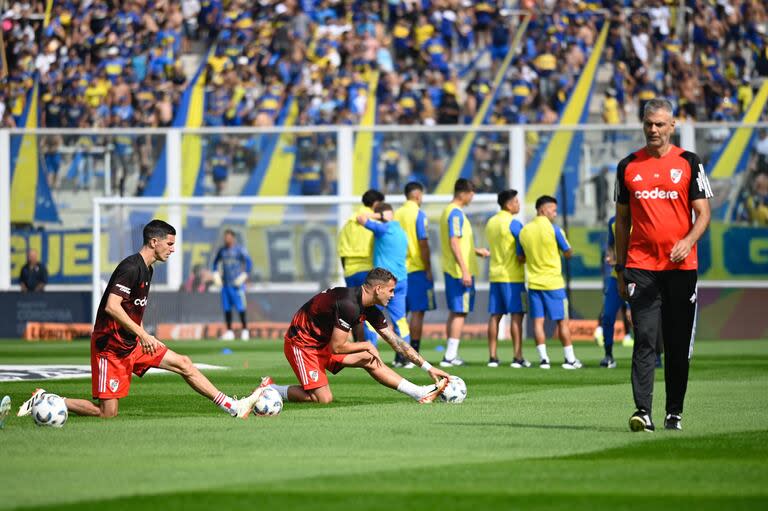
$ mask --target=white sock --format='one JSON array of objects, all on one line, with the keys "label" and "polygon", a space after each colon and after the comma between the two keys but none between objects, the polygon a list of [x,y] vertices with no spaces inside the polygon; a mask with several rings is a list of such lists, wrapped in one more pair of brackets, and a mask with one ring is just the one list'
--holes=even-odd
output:
[{"label": "white sock", "polygon": [[571,362],[575,360],[575,356],[573,346],[572,345],[563,347],[564,354],[566,362]]},{"label": "white sock", "polygon": [[220,392],[214,397],[213,401],[219,408],[232,416],[237,416],[237,411],[235,408],[235,400],[221,392]]},{"label": "white sock", "polygon": [[416,400],[418,400],[425,396],[427,392],[423,386],[416,385],[403,377],[396,390],[411,397]]},{"label": "white sock", "polygon": [[447,345],[444,358],[449,361],[457,358],[460,339],[454,338],[448,338]]},{"label": "white sock", "polygon": [[288,400],[288,390],[289,386],[287,385],[281,385],[271,384],[270,387],[271,387],[276,390],[277,390],[283,400]]},{"label": "white sock", "polygon": [[536,346],[536,348],[539,354],[540,359],[543,360],[549,360],[549,358],[547,354],[546,346],[547,345],[543,343]]}]

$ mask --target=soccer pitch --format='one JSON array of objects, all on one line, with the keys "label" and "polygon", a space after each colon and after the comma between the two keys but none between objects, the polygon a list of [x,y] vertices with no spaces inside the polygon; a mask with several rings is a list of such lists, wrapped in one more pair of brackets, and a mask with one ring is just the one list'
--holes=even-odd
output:
[{"label": "soccer pitch", "polygon": [[[232,420],[174,375],[149,375],[133,382],[130,396],[121,401],[119,418],[107,421],[71,416],[63,429],[37,428],[29,417],[15,418],[16,407],[38,386],[67,397],[89,397],[91,380],[0,382],[0,393],[13,396],[14,411],[0,435],[0,509],[293,509],[307,510],[370,509],[404,510],[461,509],[714,509],[764,509],[768,503],[768,341],[697,342],[681,433],[663,431],[663,372],[657,371],[654,417],[657,433],[630,433],[626,423],[633,410],[629,380],[629,349],[616,345],[617,370],[597,368],[602,349],[578,343],[575,353],[587,366],[581,371],[526,369],[486,368],[487,352],[484,343],[464,342],[460,352],[470,365],[453,371],[468,382],[468,399],[461,405],[421,405],[376,383],[361,369],[346,369],[330,379],[336,402],[327,406],[287,404],[280,417]],[[242,395],[252,389],[262,375],[271,375],[279,383],[296,383],[278,341],[222,342],[171,342],[171,347],[201,363],[228,366],[231,370],[206,373],[221,390]],[[88,343],[44,344],[4,341],[0,343],[1,364],[88,364]],[[424,342],[423,353],[434,363],[441,357],[434,342]],[[427,383],[427,375],[418,369],[400,371],[417,383]],[[509,363],[512,345],[502,342],[499,354]],[[557,362],[563,351],[550,342],[550,357]],[[533,360],[532,341],[526,341],[526,355]],[[390,350],[383,347],[385,360],[391,360]]]}]

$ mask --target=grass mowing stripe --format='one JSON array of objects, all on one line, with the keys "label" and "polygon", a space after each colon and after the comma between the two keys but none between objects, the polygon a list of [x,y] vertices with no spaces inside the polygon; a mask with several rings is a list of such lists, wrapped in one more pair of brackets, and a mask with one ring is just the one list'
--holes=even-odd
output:
[{"label": "grass mowing stripe", "polygon": [[[214,505],[242,507],[245,502],[289,509],[315,507],[315,493],[337,506],[373,507],[372,494],[399,508],[468,507],[482,505],[557,508],[583,503],[581,507],[621,509],[638,502],[637,492],[674,497],[665,504],[694,509],[724,506],[715,494],[744,495],[732,508],[755,506],[767,484],[764,463],[742,454],[765,444],[765,437],[738,437],[740,444],[726,443],[708,459],[706,453],[729,434],[763,429],[768,419],[766,342],[698,342],[681,434],[661,431],[653,435],[627,433],[626,421],[632,410],[627,351],[617,346],[621,366],[615,371],[594,368],[601,352],[596,346],[576,346],[580,358],[593,366],[582,371],[490,369],[484,366],[485,346],[466,342],[461,354],[473,364],[455,371],[469,383],[469,398],[463,405],[420,406],[372,381],[364,371],[348,369],[330,380],[337,402],[327,407],[288,405],[282,415],[274,419],[235,421],[223,416],[210,402],[192,393],[178,376],[149,377],[135,383],[121,407],[121,416],[111,422],[73,417],[62,431],[35,428],[31,420],[11,418],[0,436],[0,509],[71,504],[79,509],[110,499],[110,505],[170,509],[178,502],[193,510]],[[233,367],[230,371],[209,373],[214,383],[227,392],[247,392],[262,374],[270,373],[280,382],[295,382],[277,342],[228,343],[234,354],[222,355],[220,342],[175,343],[174,347],[196,361]],[[10,354],[18,361],[87,363],[88,344],[42,345],[0,342],[0,361]],[[45,382],[45,388],[68,397],[89,394],[89,380]],[[2,382],[0,392],[11,394],[17,406],[37,384],[33,382]],[[400,371],[419,384],[427,381],[424,372]],[[656,407],[663,410],[664,387],[657,381]],[[435,359],[434,342],[425,344],[427,357]],[[657,452],[645,458],[632,459],[632,452]],[[688,490],[687,506],[680,495]]]}]

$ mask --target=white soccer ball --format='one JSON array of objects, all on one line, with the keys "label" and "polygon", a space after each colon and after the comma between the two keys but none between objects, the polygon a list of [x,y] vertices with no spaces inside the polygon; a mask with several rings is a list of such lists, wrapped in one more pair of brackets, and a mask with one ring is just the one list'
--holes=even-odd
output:
[{"label": "white soccer ball", "polygon": [[56,394],[44,393],[36,399],[32,406],[32,417],[37,426],[46,426],[59,428],[63,427],[67,420],[68,416],[68,411],[64,399]]},{"label": "white soccer ball", "polygon": [[441,400],[448,403],[455,404],[463,402],[467,395],[467,388],[465,382],[459,376],[450,376],[449,382],[444,391],[440,395]]},{"label": "white soccer ball", "polygon": [[265,387],[261,392],[254,406],[253,413],[258,416],[274,416],[279,414],[283,407],[283,401],[278,391],[271,387]]}]

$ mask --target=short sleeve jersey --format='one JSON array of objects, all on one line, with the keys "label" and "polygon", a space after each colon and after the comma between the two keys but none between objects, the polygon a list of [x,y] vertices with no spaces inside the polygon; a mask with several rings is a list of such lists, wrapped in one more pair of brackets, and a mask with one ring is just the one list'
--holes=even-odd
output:
[{"label": "short sleeve jersey", "polygon": [[286,335],[286,339],[296,345],[308,348],[322,349],[330,342],[334,328],[338,328],[345,332],[349,332],[357,325],[368,321],[374,329],[379,330],[386,328],[388,323],[383,314],[376,306],[366,307],[362,305],[362,287],[336,287],[319,293],[307,302],[295,313]]},{"label": "short sleeve jersey", "polygon": [[545,216],[540,215],[524,226],[520,232],[519,238],[520,242],[517,246],[519,255],[524,254],[526,258],[526,264],[528,271],[528,279],[529,289],[538,290],[556,290],[564,288],[565,284],[562,274],[562,266],[560,252],[569,250],[570,246],[562,230]]},{"label": "short sleeve jersey", "polygon": [[428,240],[428,220],[426,214],[421,210],[415,201],[407,200],[402,207],[397,210],[394,217],[400,224],[406,233],[408,241],[408,248],[406,262],[407,272],[413,272],[426,270],[422,256],[419,241],[424,240]]},{"label": "short sleeve jersey", "polygon": [[360,215],[373,213],[372,209],[362,205],[355,214],[347,220],[339,234],[337,248],[339,257],[344,258],[344,275],[348,277],[357,273],[371,270],[373,266],[373,233],[362,226],[358,223],[356,218]]},{"label": "short sleeve jersey", "polygon": [[153,268],[147,266],[142,256],[137,253],[126,258],[119,264],[112,274],[106,289],[103,295],[98,309],[92,337],[99,352],[109,352],[119,357],[123,357],[132,352],[138,342],[136,336],[125,329],[113,318],[105,310],[109,295],[116,294],[122,298],[121,305],[129,317],[137,324],[141,325],[147,304],[147,299],[153,273]]},{"label": "short sleeve jersey", "polygon": [[462,278],[460,266],[456,260],[451,249],[450,240],[453,237],[459,238],[462,257],[471,275],[477,275],[477,263],[474,251],[475,247],[472,226],[462,209],[454,204],[449,204],[442,213],[440,224],[442,263],[443,270],[452,277],[458,279]]},{"label": "short sleeve jersey", "polygon": [[520,221],[516,220],[508,211],[502,210],[489,219],[486,225],[485,232],[489,245],[490,251],[489,282],[510,282],[521,283],[525,281],[524,265],[519,262],[516,255],[517,251],[516,246],[518,242],[520,232],[523,226]]},{"label": "short sleeve jersey", "polygon": [[670,260],[670,254],[675,243],[687,235],[693,224],[691,201],[711,198],[713,194],[702,164],[698,156],[673,145],[669,152],[661,158],[655,158],[642,149],[630,155],[619,163],[617,170],[616,202],[629,206],[632,224],[625,267],[655,271],[672,270],[697,270],[697,252],[695,244],[687,258],[681,262],[675,263]]}]

